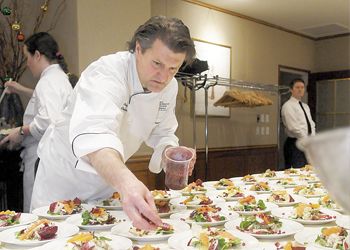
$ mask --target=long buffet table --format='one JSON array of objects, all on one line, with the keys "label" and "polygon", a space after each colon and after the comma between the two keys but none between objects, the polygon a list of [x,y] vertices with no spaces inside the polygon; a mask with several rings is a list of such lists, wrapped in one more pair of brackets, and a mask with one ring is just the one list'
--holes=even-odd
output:
[{"label": "long buffet table", "polygon": [[[282,249],[287,242],[292,242],[293,246],[304,246],[308,250],[324,249],[312,243],[316,235],[325,227],[342,226],[349,232],[350,228],[350,216],[337,206],[332,209],[320,207],[321,211],[330,216],[323,221],[309,221],[297,220],[303,224],[289,220],[297,204],[302,203],[308,204],[317,203],[327,193],[310,167],[286,172],[265,171],[265,173],[248,176],[244,178],[236,177],[230,179],[234,185],[240,189],[245,198],[253,195],[256,201],[260,200],[264,201],[266,207],[264,211],[280,217],[283,225],[282,230],[272,236],[256,235],[256,239],[248,234],[240,232],[237,228],[242,220],[242,213],[245,215],[253,212],[234,211],[240,197],[226,197],[226,185],[232,185],[225,180],[217,181],[199,182],[191,184],[191,194],[205,193],[215,205],[221,209],[220,213],[224,214],[226,218],[225,223],[203,223],[212,228],[224,228],[245,242],[243,249],[277,250]],[[202,230],[198,224],[192,226],[192,231],[188,223],[188,217],[193,210],[197,208],[198,203],[195,198],[189,198],[188,193],[179,191],[168,191],[172,211],[162,214],[165,222],[174,223],[175,233],[169,239],[165,236],[158,235],[141,237],[136,236],[131,237],[132,243],[129,239],[115,235],[129,236],[130,223],[119,205],[101,205],[100,201],[96,201],[96,204],[90,204],[85,208],[90,209],[95,205],[99,205],[107,209],[113,209],[109,212],[120,220],[112,230],[108,227],[100,227],[96,226],[86,227],[81,226],[81,215],[74,215],[67,218],[60,217],[56,222],[63,222],[68,227],[59,229],[60,236],[65,234],[71,235],[80,231],[94,231],[111,239],[112,249],[132,249],[131,245],[141,247],[148,243],[160,249],[184,249],[192,235]],[[24,249],[47,250],[62,249],[67,238],[60,240],[55,240],[45,245],[34,247],[19,243],[18,245],[2,243],[0,249]],[[268,201],[272,191],[280,191],[281,190],[287,191],[294,200],[284,204]],[[4,239],[11,238],[18,229],[13,228],[0,232],[0,239]],[[312,186],[312,194],[306,194],[302,189],[299,194],[295,194],[295,186],[303,186],[301,185]],[[253,185],[260,182],[267,182],[269,190],[254,191]],[[45,217],[48,208],[38,209],[32,213]],[[36,215],[26,214],[30,217]],[[75,228],[71,225],[80,226]]]}]

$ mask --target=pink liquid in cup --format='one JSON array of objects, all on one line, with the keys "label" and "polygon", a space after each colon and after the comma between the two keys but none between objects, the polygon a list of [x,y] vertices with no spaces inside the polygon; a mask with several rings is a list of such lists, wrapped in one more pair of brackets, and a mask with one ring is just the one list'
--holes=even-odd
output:
[{"label": "pink liquid in cup", "polygon": [[165,178],[165,184],[169,189],[178,190],[182,189],[187,186],[188,180],[188,172],[189,164],[193,157],[193,152],[185,147],[180,146],[178,147],[170,147],[166,149],[165,154],[165,167],[166,171]]}]

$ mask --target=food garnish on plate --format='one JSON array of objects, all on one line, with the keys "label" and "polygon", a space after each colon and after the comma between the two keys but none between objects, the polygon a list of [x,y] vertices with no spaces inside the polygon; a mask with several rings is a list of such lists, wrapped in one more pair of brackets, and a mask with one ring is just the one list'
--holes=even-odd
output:
[{"label": "food garnish on plate", "polygon": [[292,243],[294,242],[288,241],[285,245],[280,248],[276,248],[278,249],[285,250],[304,250],[307,248],[303,246],[298,246],[294,244]]},{"label": "food garnish on plate", "polygon": [[20,222],[21,213],[18,213],[14,211],[7,210],[5,211],[0,211],[0,227],[4,227],[11,226],[17,224],[21,223]]},{"label": "food garnish on plate", "polygon": [[154,200],[167,199],[171,198],[170,197],[170,194],[165,190],[153,190],[152,192],[151,190],[152,197],[153,195]]},{"label": "food garnish on plate", "polygon": [[207,196],[203,194],[197,194],[195,195],[191,194],[188,198],[181,202],[180,203],[180,204],[189,205],[209,205],[213,203],[213,201]]},{"label": "food garnish on plate", "polygon": [[143,246],[133,246],[132,250],[160,250],[160,248],[152,246],[151,244],[146,244]]},{"label": "food garnish on plate", "polygon": [[268,184],[267,182],[258,182],[254,184],[253,184],[250,189],[252,191],[270,191],[271,189]]},{"label": "food garnish on plate", "polygon": [[233,187],[235,186],[233,182],[229,179],[223,178],[221,179],[213,185],[216,189],[223,189],[229,187]]},{"label": "food garnish on plate", "polygon": [[230,199],[237,198],[245,196],[244,195],[242,191],[239,187],[235,186],[230,186],[226,188],[219,196],[223,197],[223,198],[228,200]]},{"label": "food garnish on plate", "polygon": [[221,209],[220,207],[212,206],[203,206],[199,207],[191,212],[188,219],[195,222],[215,222],[222,221],[226,220],[226,217],[224,215],[220,214]]},{"label": "food garnish on plate", "polygon": [[273,191],[271,195],[268,197],[268,201],[270,202],[279,203],[290,203],[296,201],[293,198],[287,191],[283,190],[278,190],[280,191]]},{"label": "food garnish on plate", "polygon": [[282,223],[279,219],[279,218],[265,213],[261,213],[255,215],[247,216],[242,220],[239,226],[239,227],[236,228],[242,231],[254,234],[282,234],[285,232],[281,231]]},{"label": "food garnish on plate", "polygon": [[294,182],[293,178],[287,177],[289,178],[283,178],[277,181],[276,183],[283,186],[295,186],[297,185],[295,181]]},{"label": "food garnish on plate", "polygon": [[285,174],[294,175],[300,174],[298,173],[300,172],[296,169],[292,167],[293,168],[285,169],[284,172]]},{"label": "food garnish on plate", "polygon": [[299,203],[299,204],[295,206],[293,215],[289,218],[293,219],[312,220],[329,220],[334,218],[334,217],[324,213],[320,211],[320,206],[321,205],[313,203],[315,204],[310,203],[310,204],[303,203]]},{"label": "food garnish on plate", "polygon": [[350,244],[347,239],[348,233],[344,228],[337,226],[333,226],[335,227],[325,227],[321,229],[321,234],[318,235],[315,241],[315,243],[323,247],[342,250],[348,250],[349,248],[349,244]]},{"label": "food garnish on plate", "polygon": [[75,200],[66,200],[58,201],[54,202],[49,205],[49,209],[47,212],[48,214],[53,215],[69,215],[79,213],[83,210],[83,208],[81,204],[81,200],[78,198],[73,199]]},{"label": "food garnish on plate", "polygon": [[248,175],[243,176],[241,179],[243,182],[248,183],[256,182],[257,181],[255,177],[251,175],[248,174]]},{"label": "food garnish on plate", "polygon": [[43,240],[47,240],[55,238],[58,227],[52,222],[46,219],[41,219],[31,224],[27,227],[23,229],[16,233],[16,238],[20,240],[39,240],[39,241]]},{"label": "food garnish on plate", "polygon": [[95,207],[97,208],[92,208],[91,211],[86,210],[82,213],[82,217],[83,221],[82,220],[82,225],[104,225],[113,224],[117,222],[119,222],[119,220],[118,220],[103,208]]},{"label": "food garnish on plate", "polygon": [[301,186],[297,186],[293,189],[293,193],[296,194],[298,194],[304,196],[318,196],[323,194],[322,190],[316,188],[312,185],[299,185]]},{"label": "food garnish on plate", "polygon": [[140,237],[152,235],[165,235],[172,234],[174,233],[174,229],[173,226],[167,223],[163,223],[160,227],[159,225],[155,230],[145,230],[137,228],[133,226],[130,227],[129,232],[134,235]]},{"label": "food garnish on plate", "polygon": [[262,211],[266,209],[266,206],[263,200],[259,199],[258,202],[256,200],[254,196],[250,195],[247,196],[240,199],[239,199],[236,206],[232,206],[230,205],[227,207],[231,210],[236,211]]},{"label": "food garnish on plate", "polygon": [[102,201],[102,205],[105,206],[120,206],[121,204],[121,196],[119,192],[114,192],[111,196],[111,197]]},{"label": "food garnish on plate", "polygon": [[328,194],[324,196],[319,199],[319,204],[324,207],[330,209],[340,209],[340,207],[336,204],[334,200],[330,198],[330,197]]},{"label": "food garnish on plate", "polygon": [[111,246],[107,242],[112,240],[108,238],[103,236],[98,237],[92,232],[82,232],[68,239],[66,245],[64,246],[64,250],[112,250]]},{"label": "food garnish on plate", "polygon": [[267,178],[272,178],[276,177],[276,172],[272,170],[268,169],[267,170],[259,176]]},{"label": "food garnish on plate", "polygon": [[203,185],[203,181],[201,179],[197,179],[196,181],[189,184],[181,191],[183,194],[190,193],[188,194],[199,192],[203,192],[203,193],[207,191],[207,190]]},{"label": "food garnish on plate", "polygon": [[204,229],[190,239],[187,245],[193,247],[197,249],[216,249],[220,250],[238,248],[244,245],[244,244],[241,239],[235,236],[229,232],[224,229],[210,228],[211,227]]}]

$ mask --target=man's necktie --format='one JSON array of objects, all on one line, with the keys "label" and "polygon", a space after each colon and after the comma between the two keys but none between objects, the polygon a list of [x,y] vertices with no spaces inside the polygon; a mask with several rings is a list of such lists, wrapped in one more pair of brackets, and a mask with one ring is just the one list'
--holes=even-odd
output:
[{"label": "man's necktie", "polygon": [[310,135],[312,133],[310,121],[309,120],[305,110],[303,106],[301,101],[299,101],[299,105],[300,105],[304,113],[307,124],[308,131],[308,135]]}]

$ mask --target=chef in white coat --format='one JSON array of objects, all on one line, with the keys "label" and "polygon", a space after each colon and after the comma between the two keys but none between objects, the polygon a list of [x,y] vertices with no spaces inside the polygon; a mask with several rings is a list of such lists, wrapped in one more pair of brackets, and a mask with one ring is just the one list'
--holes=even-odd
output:
[{"label": "chef in white coat", "polygon": [[[7,143],[10,149],[16,145],[21,144],[24,148],[21,153],[22,162],[22,166],[24,170],[23,179],[23,192],[24,196],[23,203],[23,212],[29,212],[35,173],[34,174],[35,164],[38,157],[37,152],[38,144],[42,136],[49,125],[59,119],[61,113],[73,91],[72,84],[75,84],[76,80],[73,76],[71,79],[72,83],[66,73],[67,67],[63,57],[59,52],[58,44],[51,35],[45,32],[41,32],[33,35],[24,42],[24,53],[27,59],[27,65],[34,77],[39,77],[39,79],[25,111],[23,119],[23,126],[13,129],[9,135],[1,141],[1,145]],[[14,81],[10,81],[4,84],[13,92],[22,93],[27,95],[31,93],[31,89],[26,88]]]},{"label": "chef in white coat", "polygon": [[[188,28],[177,18],[153,17],[138,28],[129,44],[129,51],[120,52],[102,57],[87,67],[84,71],[74,91],[73,98],[64,113],[64,118],[61,122],[51,125],[45,134],[39,146],[40,162],[33,191],[32,209],[47,205],[56,200],[79,198],[87,202],[108,197],[116,190],[121,193],[123,208],[136,227],[147,229],[160,224],[161,220],[157,214],[152,195],[142,182],[138,180],[126,166],[124,162],[135,153],[143,142],[154,149],[149,165],[150,171],[158,173],[162,170],[161,163],[165,147],[178,145],[178,139],[174,134],[178,126],[175,114],[175,109],[178,84],[174,76],[184,61],[191,62],[195,54],[194,46]],[[191,172],[195,162],[195,156],[190,165]]]}]

